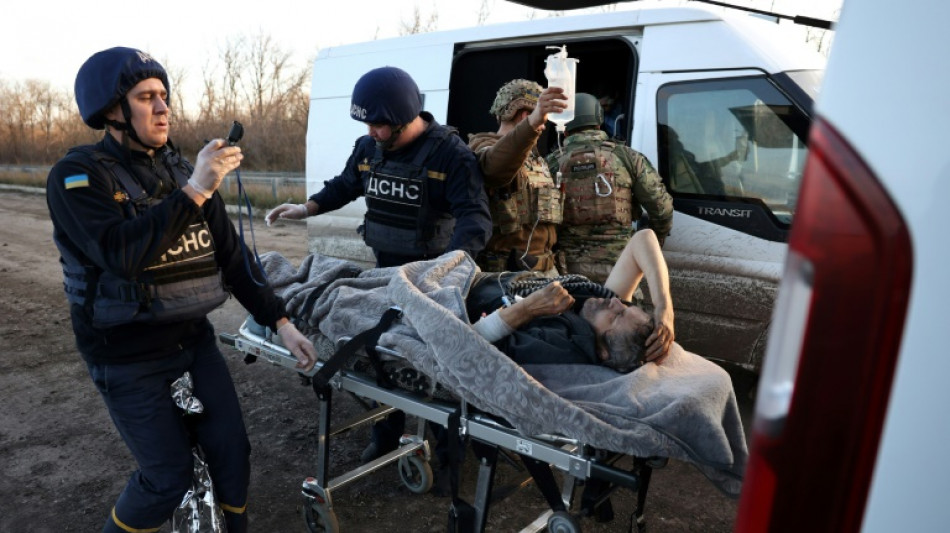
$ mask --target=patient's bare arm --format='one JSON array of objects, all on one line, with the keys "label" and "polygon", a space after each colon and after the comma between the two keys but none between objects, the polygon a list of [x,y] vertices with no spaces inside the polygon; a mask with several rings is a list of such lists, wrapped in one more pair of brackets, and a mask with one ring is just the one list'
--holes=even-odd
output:
[{"label": "patient's bare arm", "polygon": [[649,287],[651,299],[654,305],[655,330],[647,340],[647,360],[657,361],[665,357],[675,338],[673,307],[670,294],[668,268],[653,230],[645,229],[636,232],[630,240],[618,259],[604,285],[616,293],[621,299],[630,300],[641,280],[645,277]]}]

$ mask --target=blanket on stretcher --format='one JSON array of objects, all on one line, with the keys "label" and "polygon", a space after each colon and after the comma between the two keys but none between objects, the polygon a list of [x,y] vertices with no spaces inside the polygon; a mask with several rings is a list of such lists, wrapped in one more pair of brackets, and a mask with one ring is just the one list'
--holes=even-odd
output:
[{"label": "blanket on stretcher", "polygon": [[504,419],[525,435],[558,434],[597,448],[640,457],[668,457],[693,463],[726,495],[739,496],[748,450],[730,376],[718,366],[676,344],[662,366],[650,363],[626,375],[605,367],[590,365],[518,365],[473,331],[465,312],[465,299],[479,267],[464,252],[449,252],[436,259],[388,268],[362,270],[352,263],[315,254],[308,256],[297,268],[277,252],[260,256],[270,283],[285,302],[288,312],[306,323],[303,332],[312,338],[321,334],[332,341],[353,336],[374,326],[386,310],[395,305],[403,309],[403,317],[381,336],[379,345],[399,353],[415,368],[479,409]]}]

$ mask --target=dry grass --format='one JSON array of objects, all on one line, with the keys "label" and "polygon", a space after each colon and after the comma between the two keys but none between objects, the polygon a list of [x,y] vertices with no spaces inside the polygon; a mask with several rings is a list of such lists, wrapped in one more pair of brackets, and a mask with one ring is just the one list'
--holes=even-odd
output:
[{"label": "dry grass", "polygon": [[[254,209],[269,209],[286,202],[293,203],[304,203],[307,197],[304,184],[277,179],[274,183],[245,179],[242,183],[244,192]],[[47,170],[22,170],[0,169],[0,183],[31,187],[45,188],[47,174]],[[227,204],[235,204],[239,203],[237,181],[230,177],[222,185],[219,191]]]}]

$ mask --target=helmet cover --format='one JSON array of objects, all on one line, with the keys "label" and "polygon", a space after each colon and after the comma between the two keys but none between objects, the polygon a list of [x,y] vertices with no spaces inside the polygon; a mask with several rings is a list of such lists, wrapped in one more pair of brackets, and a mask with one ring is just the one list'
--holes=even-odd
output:
[{"label": "helmet cover", "polygon": [[511,120],[521,109],[535,110],[542,88],[539,84],[533,81],[524,79],[515,79],[502,86],[498,91],[489,112],[500,122]]},{"label": "helmet cover", "polygon": [[116,47],[95,53],[82,65],[77,74],[74,88],[75,96],[80,113],[84,122],[94,129],[103,129],[105,125],[104,114],[123,99],[132,88],[144,79],[157,78],[163,83],[166,91],[170,91],[167,73],[160,63],[146,53],[132,48]]},{"label": "helmet cover", "polygon": [[386,66],[369,71],[358,80],[352,94],[350,114],[353,119],[362,122],[374,124],[388,124],[392,126],[399,126],[412,122],[422,110],[422,99],[417,85],[408,73],[396,67]]}]

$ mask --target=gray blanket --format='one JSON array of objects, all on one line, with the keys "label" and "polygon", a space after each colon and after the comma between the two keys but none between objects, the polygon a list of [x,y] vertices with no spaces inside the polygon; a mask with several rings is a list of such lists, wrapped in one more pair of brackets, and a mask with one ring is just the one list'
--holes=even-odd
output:
[{"label": "gray blanket", "polygon": [[661,366],[650,363],[629,374],[620,374],[606,367],[583,365],[518,365],[473,331],[465,313],[465,299],[478,268],[467,254],[452,251],[436,259],[395,267],[361,271],[354,264],[314,254],[295,267],[281,255],[272,252],[261,257],[270,283],[286,302],[288,312],[307,321],[310,337],[322,335],[333,341],[372,328],[386,309],[396,304],[404,311],[403,317],[380,338],[380,345],[402,354],[408,363],[477,408],[503,418],[525,435],[559,434],[598,448],[641,457],[660,456],[688,461],[696,465],[724,494],[738,496],[748,452],[734,392],[728,374],[716,365],[676,345]]}]

